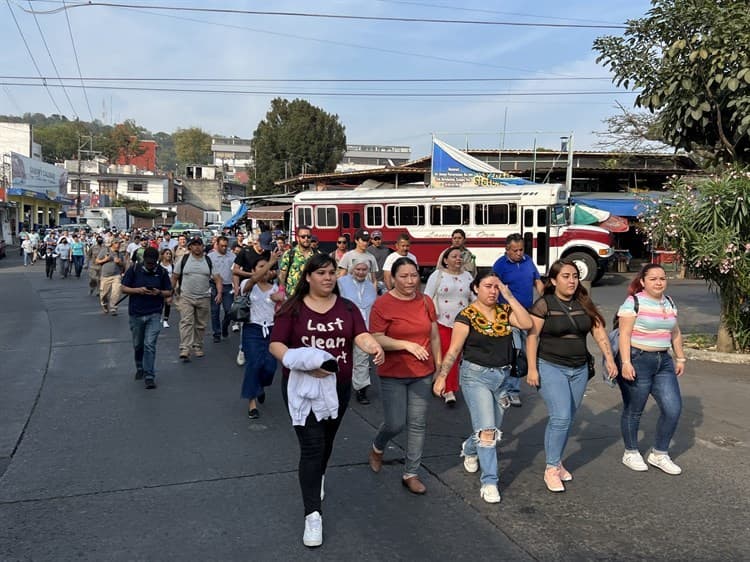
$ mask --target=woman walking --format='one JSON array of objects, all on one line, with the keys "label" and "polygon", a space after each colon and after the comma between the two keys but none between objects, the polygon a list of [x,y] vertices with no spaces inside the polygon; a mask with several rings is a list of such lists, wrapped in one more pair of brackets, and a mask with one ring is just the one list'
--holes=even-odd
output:
[{"label": "woman walking", "polygon": [[538,388],[547,406],[549,417],[545,432],[546,467],[543,481],[550,492],[565,492],[564,483],[573,479],[573,475],[563,467],[562,458],[576,412],[582,401],[588,378],[588,353],[585,338],[591,332],[606,360],[606,367],[610,377],[616,376],[617,370],[606,332],[604,319],[579,281],[579,272],[574,262],[566,260],[558,260],[551,265],[542,297],[535,302],[530,311],[533,323],[527,341],[528,373],[526,379],[529,384]]},{"label": "woman walking", "polygon": [[272,355],[284,364],[282,390],[284,401],[291,410],[305,400],[302,396],[289,393],[290,367],[294,359],[317,358],[323,349],[335,359],[332,365],[327,362],[301,372],[305,383],[313,386],[317,378],[329,388],[332,376],[335,385],[334,394],[337,405],[333,413],[319,419],[313,410],[294,428],[300,445],[299,480],[304,505],[305,523],[303,542],[305,546],[320,546],[322,542],[322,514],[321,504],[324,493],[324,477],[336,434],[347,408],[351,393],[352,361],[352,344],[356,345],[373,356],[375,364],[383,363],[383,348],[366,332],[362,315],[352,303],[339,297],[336,279],[336,265],[334,259],[324,254],[315,254],[307,262],[302,270],[294,294],[286,301],[277,314],[269,348]]},{"label": "woman walking", "polygon": [[[472,275],[465,271],[463,266],[462,249],[457,247],[450,247],[442,253],[438,266],[428,279],[425,288],[425,294],[431,297],[436,308],[438,328],[441,344],[441,351],[444,356],[451,343],[451,336],[457,314],[470,304],[474,297],[471,288],[473,280]],[[455,393],[459,390],[458,369],[460,360],[456,359],[446,376],[443,397],[446,405],[453,407],[456,403]]]},{"label": "woman walking", "polygon": [[[172,249],[166,248],[162,250],[160,257],[160,264],[167,272],[171,278],[174,271],[174,265]],[[169,322],[168,322],[171,310],[171,306],[173,301],[173,297],[164,298],[164,305],[162,315],[162,324],[163,328],[170,328]]]},{"label": "woman walking", "polygon": [[245,356],[253,359],[246,362],[241,394],[242,398],[248,401],[248,418],[257,420],[260,416],[257,406],[265,402],[265,388],[272,384],[277,365],[276,360],[269,350],[271,328],[274,324],[275,308],[278,302],[283,302],[285,295],[279,292],[278,284],[274,280],[275,272],[271,266],[277,262],[278,253],[271,253],[271,261],[261,258],[257,260],[251,270],[253,276],[242,281],[240,288],[241,294],[250,296],[250,321],[242,326],[242,349]]},{"label": "woman walking", "polygon": [[81,237],[77,234],[74,234],[72,238],[72,243],[70,244],[71,250],[71,258],[75,273],[76,278],[80,278],[85,259],[85,244]]},{"label": "woman walking", "polygon": [[380,472],[387,443],[406,428],[407,432],[407,448],[402,483],[413,494],[425,494],[426,488],[420,480],[417,472],[421,462],[426,426],[426,417],[432,384],[432,376],[438,371],[441,360],[441,350],[435,310],[432,300],[418,291],[420,280],[416,263],[408,257],[399,257],[393,264],[390,272],[394,287],[375,302],[370,317],[370,331],[386,352],[385,362],[377,369],[380,380],[384,419],[369,451],[369,465],[374,472]]},{"label": "woman walking", "polygon": [[[510,374],[514,358],[511,326],[526,330],[531,328],[532,320],[525,308],[520,304],[492,270],[485,273],[481,271],[473,281],[470,289],[478,296],[472,304],[462,310],[455,319],[450,346],[443,358],[440,373],[433,384],[433,392],[437,397],[443,393],[452,367],[461,355],[460,385],[471,416],[472,434],[463,442],[461,453],[466,471],[474,473],[481,467],[481,481],[480,496],[486,503],[498,503],[501,499],[498,487],[498,468],[496,448],[501,438],[501,428],[505,409],[510,405],[506,400],[503,408],[503,400],[507,395],[502,385]],[[497,304],[499,294],[510,304]]]},{"label": "woman walking", "polygon": [[60,273],[63,278],[67,278],[69,274],[72,254],[70,245],[66,237],[62,237],[56,247],[55,253],[58,254],[58,257],[60,265]]},{"label": "woman walking", "polygon": [[[667,281],[664,269],[657,264],[647,264],[629,286],[627,298],[618,311],[619,325],[619,355],[621,359],[621,376],[618,381],[623,400],[623,410],[621,418],[621,429],[625,446],[622,462],[629,468],[636,471],[646,471],[649,467],[643,460],[638,448],[638,434],[640,419],[649,396],[653,396],[660,410],[653,447],[646,459],[648,463],[671,475],[679,475],[683,470],[670,459],[668,449],[680,418],[682,402],[678,379],[684,372],[686,361],[681,333],[677,320],[677,309],[671,298],[666,295]],[[674,359],[669,353],[670,346],[674,353]]]}]

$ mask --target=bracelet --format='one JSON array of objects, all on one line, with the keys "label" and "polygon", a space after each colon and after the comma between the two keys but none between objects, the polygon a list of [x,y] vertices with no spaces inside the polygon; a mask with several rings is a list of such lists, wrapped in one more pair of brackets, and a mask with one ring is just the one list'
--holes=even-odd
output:
[{"label": "bracelet", "polygon": [[684,363],[688,360],[684,357],[680,358],[675,358],[675,361],[679,363]]},{"label": "bracelet", "polygon": [[624,365],[630,365],[633,364],[629,361],[622,361],[621,364]]}]

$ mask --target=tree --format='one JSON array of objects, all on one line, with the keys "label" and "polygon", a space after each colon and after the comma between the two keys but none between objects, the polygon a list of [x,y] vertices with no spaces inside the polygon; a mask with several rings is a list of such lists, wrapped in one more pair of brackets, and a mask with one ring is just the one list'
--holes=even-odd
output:
[{"label": "tree", "polygon": [[654,206],[648,206],[642,222],[644,231],[655,246],[677,250],[687,270],[707,280],[712,287],[718,290],[721,304],[720,326],[717,341],[717,351],[750,350],[750,314],[746,311],[750,301],[750,172],[730,168],[721,175],[708,178],[682,178],[673,180],[665,187],[670,190],[669,200],[659,202]]},{"label": "tree", "polygon": [[169,133],[163,132],[158,132],[153,135],[153,139],[158,143],[157,163],[159,170],[167,172],[174,172],[177,168],[177,159],[175,151],[175,145],[173,137]]},{"label": "tree", "polygon": [[750,11],[746,0],[652,0],[652,7],[644,18],[628,21],[623,37],[605,36],[595,40],[594,49],[600,53],[596,61],[613,71],[615,85],[639,91],[634,105],[658,114],[659,135],[670,145],[690,151],[698,148],[711,154],[716,162],[750,163],[750,50],[739,47],[750,42]]},{"label": "tree", "polygon": [[658,114],[642,111],[633,111],[629,110],[617,102],[620,113],[606,118],[602,121],[608,129],[603,132],[594,132],[600,139],[598,146],[609,151],[646,153],[651,152],[661,152],[670,147],[662,141]]},{"label": "tree", "polygon": [[291,101],[277,97],[271,103],[271,107],[264,120],[259,123],[254,133],[251,145],[254,152],[257,178],[256,192],[260,194],[269,193],[274,190],[273,181],[307,171],[322,173],[334,171],[343,156],[346,146],[345,128],[341,124],[337,115],[330,114],[304,100],[298,99]]},{"label": "tree", "polygon": [[198,165],[211,163],[212,159],[211,144],[211,135],[199,128],[195,127],[184,129],[179,129],[172,135],[174,142],[174,148],[177,160],[181,165],[189,165],[194,164]]},{"label": "tree", "polygon": [[34,128],[34,140],[41,145],[43,158],[45,162],[52,163],[61,162],[67,159],[76,159],[79,146],[79,135],[85,135],[87,131],[84,123],[77,121],[58,121],[49,125],[41,125]]},{"label": "tree", "polygon": [[99,149],[111,162],[116,162],[120,157],[124,157],[128,162],[144,152],[140,145],[140,138],[149,132],[145,129],[137,125],[134,120],[126,120],[126,121],[113,127],[107,136],[101,139],[101,145]]}]

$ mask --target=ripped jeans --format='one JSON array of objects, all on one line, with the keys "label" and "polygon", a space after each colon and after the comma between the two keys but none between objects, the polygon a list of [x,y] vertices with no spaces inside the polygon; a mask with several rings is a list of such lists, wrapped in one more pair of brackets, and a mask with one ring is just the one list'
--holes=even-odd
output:
[{"label": "ripped jeans", "polygon": [[[501,437],[501,427],[505,410],[508,406],[506,389],[503,384],[510,375],[511,365],[500,367],[486,367],[464,360],[461,365],[459,375],[461,388],[470,413],[473,433],[462,444],[462,456],[477,456],[481,470],[481,484],[498,485],[498,464],[496,447]],[[490,440],[482,439],[481,434],[484,429],[494,432]]]}]

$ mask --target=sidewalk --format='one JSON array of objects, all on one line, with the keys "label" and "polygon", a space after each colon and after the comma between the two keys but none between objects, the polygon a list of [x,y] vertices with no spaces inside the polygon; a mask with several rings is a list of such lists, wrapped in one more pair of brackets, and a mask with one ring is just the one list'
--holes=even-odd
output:
[{"label": "sidewalk", "polygon": [[[620,464],[619,396],[597,380],[591,382],[566,454],[566,465],[576,476],[565,494],[549,494],[543,487],[543,436],[547,412],[539,396],[523,384],[524,407],[508,411],[500,451],[502,504],[489,506],[480,499],[478,475],[465,474],[457,450],[471,428],[464,404],[450,411],[437,400],[430,408],[423,474],[429,492],[423,497],[412,496],[399,484],[402,439],[387,452],[384,471],[374,475],[367,466],[366,451],[382,417],[377,389],[370,407],[353,402],[343,422],[326,480],[323,547],[313,552],[302,546],[303,513],[296,477],[297,443],[282,402],[277,378],[257,421],[246,420],[246,406],[239,398],[242,370],[234,363],[239,337],[214,345],[207,339],[205,359],[186,364],[178,362],[176,319],[160,337],[158,354],[159,388],[150,392],[134,381],[127,316],[103,317],[84,279],[46,280],[40,265],[24,269],[19,257],[10,255],[0,266],[0,347],[4,352],[0,380],[0,560],[285,560],[302,558],[344,560],[508,559],[512,560],[651,559],[743,559],[750,553],[745,521],[750,505],[747,475],[748,381],[733,366],[691,362],[683,383],[684,412],[672,455],[685,471],[679,478],[656,472],[632,473]],[[652,441],[656,412],[652,404],[644,416],[644,448]]]}]

